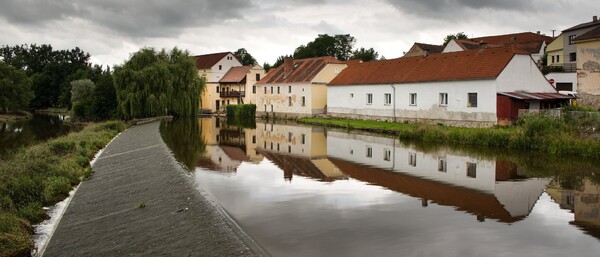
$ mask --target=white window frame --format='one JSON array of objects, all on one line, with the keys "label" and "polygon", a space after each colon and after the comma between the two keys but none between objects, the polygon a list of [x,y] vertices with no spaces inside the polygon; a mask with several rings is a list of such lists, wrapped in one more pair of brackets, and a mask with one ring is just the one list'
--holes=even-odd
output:
[{"label": "white window frame", "polygon": [[[478,94],[475,92],[469,92],[467,95],[467,107],[476,108],[478,105]],[[475,101],[473,104],[471,101],[471,95],[473,95],[473,93],[475,97]]]},{"label": "white window frame", "polygon": [[412,106],[416,106],[417,104],[417,93],[410,93],[409,96],[409,105]]},{"label": "white window frame", "polygon": [[371,93],[367,93],[366,96],[366,104],[368,105],[372,105],[373,103],[373,94]]},{"label": "white window frame", "polygon": [[439,93],[439,106],[448,106],[448,93]]},{"label": "white window frame", "polygon": [[371,146],[366,146],[366,157],[368,158],[372,158],[373,154],[372,156],[373,151],[371,150],[373,150]]},{"label": "white window frame", "polygon": [[392,101],[391,93],[384,93],[384,105],[391,105]]}]

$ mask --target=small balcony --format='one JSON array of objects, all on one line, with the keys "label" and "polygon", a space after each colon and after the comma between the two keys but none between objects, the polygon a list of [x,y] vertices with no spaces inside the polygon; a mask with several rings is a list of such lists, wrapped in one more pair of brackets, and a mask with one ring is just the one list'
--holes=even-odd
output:
[{"label": "small balcony", "polygon": [[545,74],[552,73],[569,73],[576,72],[577,70],[577,64],[575,63],[564,63],[557,65],[555,64],[543,67],[541,71]]},{"label": "small balcony", "polygon": [[238,91],[232,90],[230,91],[221,91],[220,93],[220,97],[225,98],[230,97],[234,98],[241,97],[245,97],[245,91]]}]

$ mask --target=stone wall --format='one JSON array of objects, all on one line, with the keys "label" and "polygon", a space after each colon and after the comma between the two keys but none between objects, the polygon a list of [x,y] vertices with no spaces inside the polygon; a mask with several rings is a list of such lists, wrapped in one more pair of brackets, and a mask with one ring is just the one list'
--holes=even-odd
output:
[{"label": "stone wall", "polygon": [[[497,124],[494,122],[470,121],[466,120],[462,121],[454,120],[428,119],[413,119],[407,118],[397,117],[395,122],[408,123],[419,123],[436,124],[440,124],[448,126],[459,127],[484,128],[491,127]],[[375,120],[380,121],[393,122],[393,118],[388,116],[376,116],[370,115],[350,114],[328,113],[327,117],[338,118],[356,119],[367,120]]]},{"label": "stone wall", "polygon": [[592,106],[595,108],[600,109],[600,95],[587,94],[587,93],[580,92],[578,95],[578,97],[577,101],[578,105],[585,105]]}]

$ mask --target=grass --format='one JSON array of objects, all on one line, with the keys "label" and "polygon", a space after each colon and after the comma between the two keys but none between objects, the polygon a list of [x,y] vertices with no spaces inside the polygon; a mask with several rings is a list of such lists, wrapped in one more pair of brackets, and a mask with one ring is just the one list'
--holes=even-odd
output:
[{"label": "grass", "polygon": [[600,158],[600,140],[580,136],[579,124],[538,116],[532,116],[519,120],[518,125],[507,127],[479,128],[464,128],[425,124],[411,124],[362,120],[340,119],[310,118],[299,118],[298,122],[316,125],[344,128],[350,130],[355,129],[379,133],[388,133],[397,134],[401,140],[434,143],[469,145],[475,145],[498,148],[532,150],[555,155],[569,155],[596,158]]},{"label": "grass", "polygon": [[29,256],[33,246],[31,236],[33,232],[32,225],[40,222],[48,217],[42,207],[53,205],[67,197],[70,190],[77,184],[89,176],[91,169],[89,162],[94,156],[96,152],[105,146],[116,134],[125,129],[125,125],[119,121],[110,121],[102,123],[90,124],[81,131],[29,147],[19,152],[0,164],[0,256]]}]

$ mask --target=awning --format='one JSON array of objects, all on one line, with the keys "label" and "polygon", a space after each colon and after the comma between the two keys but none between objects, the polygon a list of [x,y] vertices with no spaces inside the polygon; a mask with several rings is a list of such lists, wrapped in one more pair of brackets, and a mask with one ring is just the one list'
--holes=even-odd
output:
[{"label": "awning", "polygon": [[498,92],[497,94],[506,96],[517,99],[524,100],[562,100],[575,99],[575,97],[573,96],[560,94],[558,93],[545,93],[525,92]]}]

